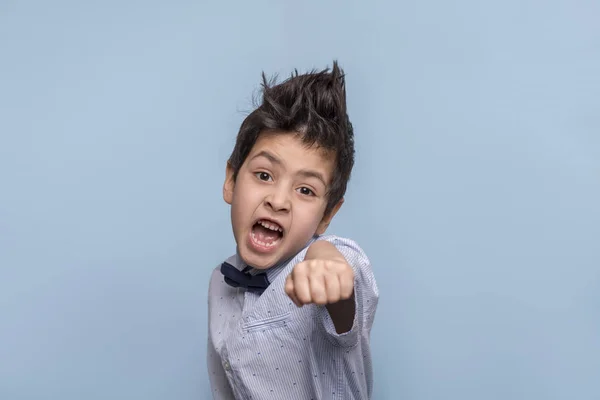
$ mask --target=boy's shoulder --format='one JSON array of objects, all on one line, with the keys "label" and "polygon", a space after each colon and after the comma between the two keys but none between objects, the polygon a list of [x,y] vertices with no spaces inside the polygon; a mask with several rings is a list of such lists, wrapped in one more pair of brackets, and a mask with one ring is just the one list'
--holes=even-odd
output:
[{"label": "boy's shoulder", "polygon": [[218,276],[222,276],[221,271],[221,267],[223,263],[227,263],[229,264],[237,267],[238,262],[239,258],[238,258],[237,254],[233,254],[221,262],[216,266],[214,268],[212,272],[212,275],[211,280],[215,278],[215,276],[220,277]]},{"label": "boy's shoulder", "polygon": [[335,246],[343,255],[345,251],[351,253],[358,253],[362,256],[366,258],[366,254],[360,245],[353,239],[332,234],[325,234],[318,237],[317,240],[324,240],[329,242]]}]

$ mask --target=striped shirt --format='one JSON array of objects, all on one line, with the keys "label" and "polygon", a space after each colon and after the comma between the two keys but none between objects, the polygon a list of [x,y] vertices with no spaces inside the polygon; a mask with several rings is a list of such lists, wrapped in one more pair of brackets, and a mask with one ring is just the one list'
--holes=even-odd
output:
[{"label": "striped shirt", "polygon": [[[271,284],[262,295],[232,287],[225,283],[219,266],[213,271],[209,287],[208,305],[209,322],[207,364],[213,398],[221,400],[238,399],[283,399],[290,400],[329,399],[342,400],[371,398],[373,383],[370,344],[370,333],[379,297],[377,285],[368,259],[362,250],[354,241],[326,234],[312,240],[326,240],[334,244],[354,270],[356,311],[352,329],[348,332],[338,335],[325,307],[312,304],[297,308],[285,293],[284,286],[285,280],[295,265],[304,259],[308,245],[288,262],[271,268],[266,271]],[[246,268],[237,254],[225,260],[240,270]]]}]

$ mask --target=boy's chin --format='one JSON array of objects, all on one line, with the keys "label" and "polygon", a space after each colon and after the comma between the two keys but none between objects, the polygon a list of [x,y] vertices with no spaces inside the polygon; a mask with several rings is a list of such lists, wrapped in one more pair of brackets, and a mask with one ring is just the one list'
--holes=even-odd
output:
[{"label": "boy's chin", "polygon": [[261,254],[257,254],[253,252],[248,249],[240,249],[240,256],[245,264],[256,269],[264,270],[269,268],[277,264],[280,258],[277,253],[268,254],[268,255]]}]

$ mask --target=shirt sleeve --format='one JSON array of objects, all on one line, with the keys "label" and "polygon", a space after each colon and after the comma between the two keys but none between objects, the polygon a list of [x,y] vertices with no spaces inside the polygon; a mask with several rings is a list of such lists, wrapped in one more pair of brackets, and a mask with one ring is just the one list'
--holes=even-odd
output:
[{"label": "shirt sleeve", "polygon": [[361,335],[369,336],[372,327],[379,296],[378,288],[376,282],[371,266],[370,262],[363,250],[352,240],[331,235],[319,237],[319,240],[325,240],[333,244],[344,257],[353,270],[355,277],[354,291],[355,307],[355,313],[352,328],[347,332],[340,334],[337,333],[335,327],[327,309],[325,306],[319,307],[318,311],[324,332],[333,344],[342,347],[351,347],[357,344]]}]

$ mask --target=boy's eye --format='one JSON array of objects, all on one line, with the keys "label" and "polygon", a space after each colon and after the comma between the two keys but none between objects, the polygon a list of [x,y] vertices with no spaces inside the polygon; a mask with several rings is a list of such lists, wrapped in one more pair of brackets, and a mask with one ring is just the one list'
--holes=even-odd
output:
[{"label": "boy's eye", "polygon": [[306,187],[302,187],[297,190],[301,193],[301,194],[310,196],[314,195],[314,192],[310,189]]},{"label": "boy's eye", "polygon": [[264,172],[258,172],[254,174],[258,177],[257,178],[263,181],[267,181],[271,180],[271,177],[268,173]]}]

